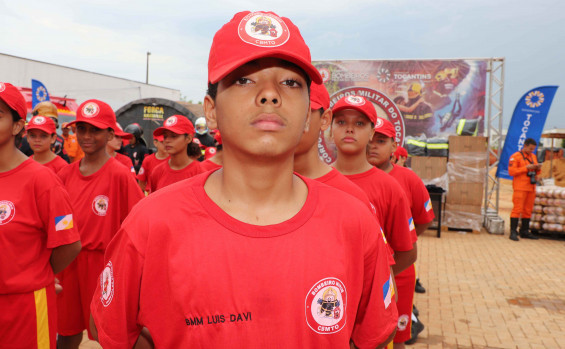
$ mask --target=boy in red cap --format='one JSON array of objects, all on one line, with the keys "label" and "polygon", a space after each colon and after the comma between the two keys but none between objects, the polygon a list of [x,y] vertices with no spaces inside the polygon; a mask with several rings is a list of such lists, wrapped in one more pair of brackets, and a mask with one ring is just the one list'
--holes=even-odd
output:
[{"label": "boy in red cap", "polygon": [[[421,179],[410,169],[400,166],[391,164],[390,158],[396,149],[396,132],[392,123],[385,119],[378,117],[375,124],[375,133],[367,148],[367,160],[372,165],[391,175],[401,185],[409,200],[411,214],[413,218],[417,235],[422,234],[427,228],[434,218],[431,201],[428,192]],[[405,342],[411,338],[411,318],[416,280],[416,275],[414,263],[403,272],[395,276],[398,293],[399,326],[394,340],[395,348],[403,348]]]},{"label": "boy in red cap", "polygon": [[59,327],[58,348],[78,348],[84,329],[88,329],[90,312],[89,307],[100,273],[104,269],[103,258],[106,247],[131,209],[143,196],[129,169],[124,166],[106,153],[106,144],[113,139],[116,125],[115,114],[109,105],[99,100],[88,100],[79,106],[76,120],[69,124],[76,124],[78,142],[85,154],[84,158],[64,168],[58,173],[69,193],[77,216],[76,220],[79,226],[83,248],[76,260],[58,276],[64,291],[58,295]]},{"label": "boy in red cap", "polygon": [[406,161],[408,157],[408,153],[406,149],[405,148],[401,146],[397,146],[391,158],[392,163],[402,167],[406,167]]},{"label": "boy in red cap", "polygon": [[150,176],[150,191],[154,192],[166,186],[191,177],[203,172],[200,166],[200,162],[193,160],[188,153],[188,148],[193,139],[195,130],[193,124],[187,117],[180,115],[173,115],[165,120],[163,126],[156,129],[153,133],[154,136],[163,136],[165,150],[169,155],[169,160],[155,167]]},{"label": "boy in red cap", "polygon": [[0,82],[0,180],[2,184],[0,195],[0,340],[2,348],[56,348],[57,310],[54,282],[54,275],[62,270],[77,256],[81,247],[79,234],[73,219],[73,211],[69,197],[61,182],[53,171],[28,158],[16,148],[15,141],[23,132],[27,110],[25,100],[17,88],[10,84]]},{"label": "boy in red cap", "polygon": [[132,134],[124,132],[121,126],[117,122],[114,129],[114,137],[108,142],[106,147],[106,151],[110,157],[114,157],[118,162],[122,164],[127,167],[134,176],[136,176],[134,167],[131,158],[116,151],[122,149],[123,139],[130,139],[134,136]]},{"label": "boy in red cap", "polygon": [[55,154],[52,150],[52,146],[55,142],[57,137],[55,123],[51,118],[39,115],[32,118],[26,127],[28,141],[30,146],[34,153],[31,157],[36,161],[52,170],[56,173],[68,164],[65,160]]},{"label": "boy in red cap", "polygon": [[155,167],[161,164],[169,159],[169,154],[165,151],[165,147],[163,143],[165,137],[161,136],[153,136],[153,143],[158,152],[145,156],[144,158],[137,177],[140,187],[143,192],[149,191],[150,185],[148,181],[151,173]]},{"label": "boy in red cap", "polygon": [[204,171],[208,171],[217,169],[222,167],[223,161],[223,147],[222,143],[221,134],[217,129],[214,135],[214,139],[216,143],[216,148],[211,147],[207,149],[215,149],[213,155],[212,155],[200,164],[203,170]]},{"label": "boy in red cap", "polygon": [[104,348],[131,347],[138,337],[141,326],[148,327],[156,347],[262,348],[266,347],[307,348],[343,348],[353,346],[374,349],[394,331],[396,316],[386,247],[374,232],[379,228],[370,211],[357,199],[329,186],[293,174],[293,155],[310,117],[309,90],[310,79],[321,84],[321,76],[312,64],[308,48],[292,22],[271,12],[241,12],[215,34],[209,58],[209,88],[204,105],[209,127],[220,129],[224,148],[223,168],[172,185],[150,196],[136,207],[106,252],[107,271],[101,276],[101,286],[92,303],[92,310],[100,341]]}]

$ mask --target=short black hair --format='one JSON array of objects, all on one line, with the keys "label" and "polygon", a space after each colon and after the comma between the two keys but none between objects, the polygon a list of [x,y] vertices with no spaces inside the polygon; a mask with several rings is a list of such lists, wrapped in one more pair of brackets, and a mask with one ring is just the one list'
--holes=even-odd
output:
[{"label": "short black hair", "polygon": [[21,117],[17,111],[13,109],[10,109],[11,111],[13,122],[17,122],[21,119],[22,119]]},{"label": "short black hair", "polygon": [[527,138],[524,143],[524,146],[533,145],[537,146],[537,142],[532,138]]}]

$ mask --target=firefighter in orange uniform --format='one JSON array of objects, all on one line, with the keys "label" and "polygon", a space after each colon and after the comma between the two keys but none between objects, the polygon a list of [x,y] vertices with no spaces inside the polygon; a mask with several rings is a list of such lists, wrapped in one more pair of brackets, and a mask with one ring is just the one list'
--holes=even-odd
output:
[{"label": "firefighter in orange uniform", "polygon": [[531,239],[539,239],[529,232],[529,227],[530,219],[534,205],[536,185],[539,175],[541,167],[534,152],[537,145],[536,141],[531,138],[527,138],[521,151],[515,153],[510,157],[508,169],[510,176],[513,176],[513,208],[511,212],[510,235],[510,240],[519,241],[517,229],[518,227],[518,221],[521,217],[520,237]]}]

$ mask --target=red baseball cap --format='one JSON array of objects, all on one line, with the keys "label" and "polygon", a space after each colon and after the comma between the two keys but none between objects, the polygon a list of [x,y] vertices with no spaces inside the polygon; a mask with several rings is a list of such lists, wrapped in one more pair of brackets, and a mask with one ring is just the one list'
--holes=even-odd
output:
[{"label": "red baseball cap", "polygon": [[120,124],[116,122],[116,124],[114,128],[114,131],[115,135],[121,137],[125,139],[129,139],[133,138],[134,135],[133,134],[124,132],[123,129]]},{"label": "red baseball cap", "polygon": [[359,96],[350,95],[342,98],[337,102],[335,104],[332,109],[334,115],[341,110],[350,109],[356,110],[368,117],[370,121],[376,124],[377,114],[374,105],[363,97]]},{"label": "red baseball cap", "polygon": [[162,127],[157,128],[153,133],[154,136],[159,136],[163,135],[164,131],[167,130],[177,134],[187,134],[194,135],[195,131],[194,125],[192,123],[188,118],[182,115],[173,115],[166,119]]},{"label": "red baseball cap", "polygon": [[84,102],[80,105],[76,113],[76,119],[68,123],[68,127],[79,122],[84,122],[101,129],[105,129],[110,128],[115,130],[116,126],[116,119],[115,114],[111,107],[106,103],[96,99],[92,99]]},{"label": "red baseball cap", "polygon": [[15,110],[20,117],[25,120],[27,113],[27,109],[26,102],[23,96],[16,87],[9,83],[0,82],[0,99],[5,103],[13,110]]},{"label": "red baseball cap", "polygon": [[41,115],[37,115],[32,118],[29,122],[26,127],[27,132],[28,131],[32,129],[37,129],[45,132],[48,134],[52,134],[56,133],[56,127],[55,123],[50,117],[46,117]]},{"label": "red baseball cap", "polygon": [[322,83],[322,78],[318,70],[312,65],[310,51],[301,35],[299,30],[288,18],[280,17],[272,12],[255,12],[246,11],[238,13],[215,34],[210,51],[208,65],[208,79],[209,83],[215,84],[237,68],[251,61],[261,58],[268,57],[279,58],[295,64],[304,70],[313,82]]},{"label": "red baseball cap", "polygon": [[399,145],[394,153],[394,155],[397,159],[401,156],[404,157],[408,157],[408,153],[406,149],[400,146]]},{"label": "red baseball cap", "polygon": [[161,142],[165,141],[164,140],[164,136],[163,135],[155,136],[154,134],[153,138],[158,141]]},{"label": "red baseball cap", "polygon": [[216,154],[217,151],[215,147],[209,147],[205,149],[204,156],[206,160],[212,157]]},{"label": "red baseball cap", "polygon": [[316,110],[322,108],[325,110],[329,109],[330,101],[330,97],[328,92],[326,88],[322,82],[322,84],[312,83],[310,89],[310,108]]},{"label": "red baseball cap", "polygon": [[214,136],[215,142],[216,140],[217,145],[222,145],[222,140],[221,135],[219,130],[216,130]]},{"label": "red baseball cap", "polygon": [[392,138],[396,138],[396,132],[394,127],[392,123],[386,119],[378,117],[377,116],[374,129],[376,133],[379,133]]}]

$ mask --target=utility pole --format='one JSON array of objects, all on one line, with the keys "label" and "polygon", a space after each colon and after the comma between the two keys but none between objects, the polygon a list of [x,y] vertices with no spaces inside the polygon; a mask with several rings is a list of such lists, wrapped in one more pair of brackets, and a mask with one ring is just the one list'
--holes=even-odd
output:
[{"label": "utility pole", "polygon": [[152,53],[148,51],[147,53],[146,68],[146,84],[148,84],[149,65],[149,57],[151,54]]}]

